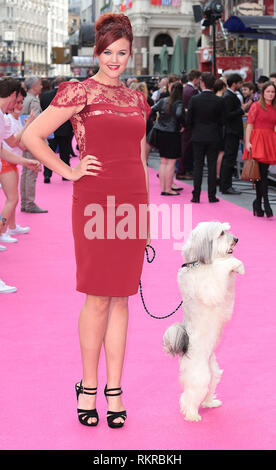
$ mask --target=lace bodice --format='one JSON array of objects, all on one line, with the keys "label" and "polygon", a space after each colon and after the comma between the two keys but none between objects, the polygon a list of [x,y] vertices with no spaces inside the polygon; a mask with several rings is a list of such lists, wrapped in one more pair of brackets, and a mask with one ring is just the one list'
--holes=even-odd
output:
[{"label": "lace bodice", "polygon": [[142,93],[128,88],[122,82],[119,86],[106,85],[96,81],[93,77],[81,82],[64,82],[59,85],[58,91],[51,103],[52,106],[62,107],[83,106],[82,110],[78,113],[73,115],[71,119],[75,135],[80,151],[80,159],[85,155],[85,130],[84,121],[95,116],[107,114],[114,114],[122,117],[129,118],[133,116],[138,116],[143,117],[145,123],[151,111],[151,109]]},{"label": "lace bodice", "polygon": [[266,110],[262,109],[259,102],[256,102],[251,105],[247,121],[248,124],[253,124],[254,128],[265,129],[270,129],[274,130],[274,128],[276,125],[276,111],[273,105],[266,105],[267,109]]}]

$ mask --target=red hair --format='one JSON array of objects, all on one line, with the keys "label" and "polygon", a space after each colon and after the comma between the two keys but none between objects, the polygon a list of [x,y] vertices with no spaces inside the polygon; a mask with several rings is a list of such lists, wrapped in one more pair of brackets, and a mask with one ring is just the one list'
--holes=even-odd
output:
[{"label": "red hair", "polygon": [[95,51],[96,55],[100,55],[109,45],[121,38],[126,38],[130,43],[130,53],[132,53],[132,46],[133,36],[131,24],[129,19],[126,15],[118,13],[107,13],[100,16],[95,25]]}]

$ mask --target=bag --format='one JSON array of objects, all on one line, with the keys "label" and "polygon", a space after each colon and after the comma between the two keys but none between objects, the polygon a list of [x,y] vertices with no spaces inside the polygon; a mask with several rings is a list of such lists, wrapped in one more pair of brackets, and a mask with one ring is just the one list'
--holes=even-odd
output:
[{"label": "bag", "polygon": [[158,149],[157,132],[156,127],[155,129],[154,125],[147,136],[147,143],[151,146],[156,148],[157,149]]},{"label": "bag", "polygon": [[257,161],[253,158],[251,156],[249,152],[247,152],[247,158],[244,162],[243,168],[242,170],[241,179],[247,181],[251,181],[254,186],[255,181],[259,181],[261,179],[260,174],[259,165]]}]

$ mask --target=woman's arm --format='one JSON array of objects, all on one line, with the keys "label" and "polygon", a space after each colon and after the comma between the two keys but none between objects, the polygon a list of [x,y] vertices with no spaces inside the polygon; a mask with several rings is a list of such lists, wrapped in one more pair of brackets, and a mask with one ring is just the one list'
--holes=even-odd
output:
[{"label": "woman's arm", "polygon": [[[59,127],[73,116],[83,109],[83,105],[79,106],[59,107],[49,105],[43,113],[40,114],[24,132],[22,138],[22,143],[43,165],[67,179],[74,181],[85,175],[97,175],[101,164],[95,156],[88,155],[80,161],[80,163],[74,168],[72,168],[61,160],[50,148],[46,142],[47,137]],[[96,170],[96,173],[90,170]]]},{"label": "woman's arm", "polygon": [[251,135],[254,125],[252,124],[247,124],[246,130],[246,134],[245,141],[246,147],[249,153],[252,149],[252,144],[250,143],[250,139]]},{"label": "woman's arm", "polygon": [[181,129],[185,127],[186,123],[185,109],[184,106],[183,102],[180,102],[176,104],[176,108],[175,115],[179,125]]},{"label": "woman's arm", "polygon": [[159,99],[161,100],[157,100],[159,101],[151,107],[151,113],[156,114],[156,113],[161,111],[163,99]]},{"label": "woman's arm", "polygon": [[[141,158],[145,173],[146,186],[147,190],[147,198],[148,202],[147,203],[149,208],[149,180],[148,173],[147,160],[146,141],[146,133],[141,141]],[[150,242],[150,225],[149,220],[150,214],[148,210],[148,231],[147,244],[151,243]]]}]

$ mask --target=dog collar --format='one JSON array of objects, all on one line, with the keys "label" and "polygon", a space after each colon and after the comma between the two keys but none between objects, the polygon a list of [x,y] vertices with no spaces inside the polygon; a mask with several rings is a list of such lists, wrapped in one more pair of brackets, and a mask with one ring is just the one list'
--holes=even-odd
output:
[{"label": "dog collar", "polygon": [[184,263],[182,266],[182,268],[185,270],[183,271],[187,271],[194,267],[198,267],[200,266],[200,262],[198,261],[194,261],[192,262]]}]

